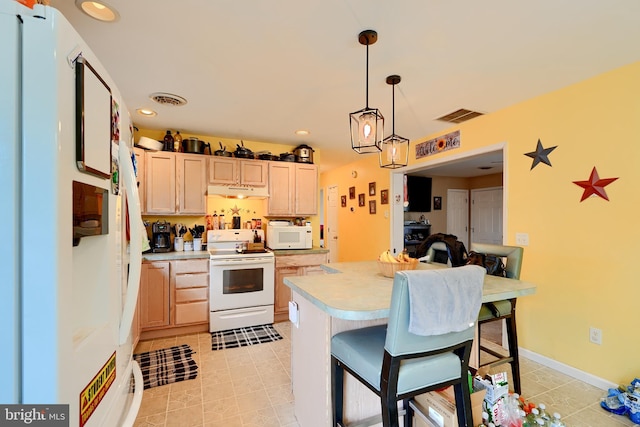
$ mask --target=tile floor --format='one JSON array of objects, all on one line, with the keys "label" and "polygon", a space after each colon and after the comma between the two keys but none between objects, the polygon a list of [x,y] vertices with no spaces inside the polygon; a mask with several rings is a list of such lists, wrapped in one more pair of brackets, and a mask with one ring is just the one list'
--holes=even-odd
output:
[{"label": "tile floor", "polygon": [[[140,427],[160,426],[173,427],[205,426],[256,427],[298,427],[293,411],[293,396],[290,391],[290,323],[275,323],[276,330],[285,338],[276,342],[212,352],[210,334],[204,333],[140,342],[136,349],[136,353],[169,347],[181,344],[189,344],[196,352],[193,356],[199,368],[198,378],[146,390],[135,426]],[[534,403],[546,403],[549,412],[559,412],[568,427],[628,427],[635,425],[626,417],[612,415],[600,408],[599,403],[604,391],[525,358],[521,358],[521,371],[523,396]]]}]

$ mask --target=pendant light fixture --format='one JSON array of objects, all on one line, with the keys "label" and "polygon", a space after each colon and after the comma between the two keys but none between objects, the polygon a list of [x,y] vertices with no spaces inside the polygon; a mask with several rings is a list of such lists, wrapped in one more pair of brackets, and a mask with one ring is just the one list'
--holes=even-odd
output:
[{"label": "pendant light fixture", "polygon": [[383,136],[384,118],[378,109],[373,108],[369,108],[368,99],[368,81],[369,45],[374,44],[377,40],[377,32],[373,30],[365,30],[360,33],[358,39],[360,43],[366,46],[366,104],[365,108],[350,114],[350,125],[352,149],[360,154],[379,152],[381,143]]},{"label": "pendant light fixture", "polygon": [[401,82],[401,77],[398,75],[391,75],[386,78],[386,83],[392,86],[392,134],[382,141],[381,150],[379,154],[380,167],[393,169],[407,166],[408,162],[409,146],[409,139],[401,137],[395,133],[395,85]]}]

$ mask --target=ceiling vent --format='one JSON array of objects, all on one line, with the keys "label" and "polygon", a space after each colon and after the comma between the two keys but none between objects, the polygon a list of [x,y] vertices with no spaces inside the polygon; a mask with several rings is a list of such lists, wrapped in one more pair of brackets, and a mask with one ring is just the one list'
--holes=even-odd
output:
[{"label": "ceiling vent", "polygon": [[157,92],[159,93],[154,93],[150,95],[151,99],[156,102],[163,105],[174,106],[181,106],[187,104],[187,100],[184,98],[173,94],[165,93]]},{"label": "ceiling vent", "polygon": [[435,120],[443,121],[451,123],[461,123],[479,116],[483,115],[483,113],[478,112],[465,109],[458,109],[458,110],[438,118]]}]

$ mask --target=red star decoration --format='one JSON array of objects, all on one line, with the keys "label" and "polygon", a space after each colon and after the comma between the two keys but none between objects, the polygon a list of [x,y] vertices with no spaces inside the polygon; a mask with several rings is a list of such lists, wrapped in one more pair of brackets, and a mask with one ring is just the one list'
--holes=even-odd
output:
[{"label": "red star decoration", "polygon": [[588,181],[573,181],[573,183],[585,189],[580,202],[584,201],[588,197],[596,195],[608,201],[609,200],[605,191],[604,188],[606,186],[618,179],[619,178],[614,178],[600,179],[597,170],[594,166]]}]

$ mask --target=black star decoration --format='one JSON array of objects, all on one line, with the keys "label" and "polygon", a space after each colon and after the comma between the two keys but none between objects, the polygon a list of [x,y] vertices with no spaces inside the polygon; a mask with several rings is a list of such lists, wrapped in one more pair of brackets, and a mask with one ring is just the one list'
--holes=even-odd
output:
[{"label": "black star decoration", "polygon": [[554,146],[549,148],[543,148],[540,139],[538,139],[537,144],[536,151],[527,153],[525,155],[534,159],[530,171],[541,162],[542,162],[550,166],[552,166],[547,156],[558,146]]},{"label": "black star decoration", "polygon": [[584,181],[573,181],[573,183],[583,188],[584,190],[580,203],[590,196],[598,196],[608,201],[609,200],[605,191],[603,187],[607,186],[619,178],[610,178],[600,179],[597,171],[595,166],[592,171],[588,180]]}]

